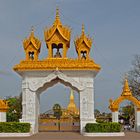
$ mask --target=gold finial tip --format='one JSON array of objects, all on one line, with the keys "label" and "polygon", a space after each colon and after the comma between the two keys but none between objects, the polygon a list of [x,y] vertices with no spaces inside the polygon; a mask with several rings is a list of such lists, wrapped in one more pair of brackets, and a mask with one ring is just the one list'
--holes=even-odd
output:
[{"label": "gold finial tip", "polygon": [[34,32],[34,26],[31,26],[31,32]]},{"label": "gold finial tip", "polygon": [[56,19],[59,18],[59,8],[57,6],[56,11]]},{"label": "gold finial tip", "polygon": [[31,36],[30,34],[31,37],[34,36],[34,28],[35,27],[31,26]]},{"label": "gold finial tip", "polygon": [[84,28],[84,24],[82,24],[82,32],[83,34],[85,29]]},{"label": "gold finial tip", "polygon": [[124,78],[125,80],[129,78],[128,77],[127,73],[125,73],[125,77]]}]

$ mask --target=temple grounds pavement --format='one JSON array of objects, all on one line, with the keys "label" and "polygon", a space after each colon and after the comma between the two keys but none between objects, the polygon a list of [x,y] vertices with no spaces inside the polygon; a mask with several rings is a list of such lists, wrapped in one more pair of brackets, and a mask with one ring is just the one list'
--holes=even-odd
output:
[{"label": "temple grounds pavement", "polygon": [[6,138],[2,138],[1,136],[0,140],[140,140],[140,133],[132,132],[127,132],[126,131],[125,136],[121,137],[85,137],[79,134],[80,133],[70,132],[41,132],[37,134],[29,137],[20,137]]}]

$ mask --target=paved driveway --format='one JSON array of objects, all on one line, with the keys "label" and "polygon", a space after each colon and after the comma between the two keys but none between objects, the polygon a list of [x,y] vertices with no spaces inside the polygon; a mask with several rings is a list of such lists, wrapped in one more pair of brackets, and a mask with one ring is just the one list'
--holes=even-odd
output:
[{"label": "paved driveway", "polygon": [[125,135],[127,136],[121,137],[85,137],[79,134],[80,133],[68,132],[41,132],[33,136],[29,137],[19,138],[20,137],[16,138],[0,138],[0,140],[140,140],[140,133],[130,132],[126,132]]}]

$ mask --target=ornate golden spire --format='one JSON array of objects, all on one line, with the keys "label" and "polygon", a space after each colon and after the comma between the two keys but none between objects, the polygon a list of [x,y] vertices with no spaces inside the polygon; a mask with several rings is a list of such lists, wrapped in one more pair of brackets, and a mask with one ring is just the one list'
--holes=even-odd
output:
[{"label": "ornate golden spire", "polygon": [[37,38],[34,36],[34,29],[32,25],[31,30],[31,32],[28,38],[24,39],[23,41],[23,45],[26,55],[26,60],[38,60],[38,56],[40,51],[41,45],[41,41]]},{"label": "ornate golden spire", "polygon": [[34,27],[32,25],[31,30],[30,37],[34,37]]},{"label": "ornate golden spire", "polygon": [[83,36],[85,32],[84,25],[85,24],[82,24],[82,34]]},{"label": "ornate golden spire", "polygon": [[132,96],[131,90],[130,90],[127,78],[125,76],[124,84],[123,91],[121,95],[124,96],[129,96],[127,95]]},{"label": "ornate golden spire", "polygon": [[70,98],[71,99],[69,100],[74,102],[74,99],[73,90],[71,90]]},{"label": "ornate golden spire", "polygon": [[70,111],[78,114],[79,111],[78,110],[74,101],[74,99],[73,90],[71,89],[70,97],[70,101],[68,107],[66,108]]},{"label": "ornate golden spire", "polygon": [[34,27],[32,26],[31,28],[31,32],[29,38],[24,39],[23,42],[24,49],[26,50],[30,43],[32,43],[35,49],[38,50],[40,49],[41,45],[41,43],[39,39],[34,36]]},{"label": "ornate golden spire", "polygon": [[92,39],[88,36],[85,35],[85,30],[84,32],[85,28],[84,30],[84,24],[82,24],[82,32],[80,36],[76,38],[74,42],[75,44],[76,50],[78,54],[78,58],[81,59],[85,58],[83,59],[89,59],[89,55],[90,49],[92,45]]},{"label": "ornate golden spire", "polygon": [[69,27],[65,26],[63,26],[60,20],[59,11],[58,7],[56,10],[56,15],[55,20],[52,27],[48,28],[46,28],[44,34],[45,34],[45,38],[46,42],[49,41],[51,40],[49,39],[51,39],[54,34],[55,36],[56,30],[57,30],[62,38],[67,41],[70,42],[70,38],[71,30],[70,31]]},{"label": "ornate golden spire", "polygon": [[59,10],[57,6],[56,11],[56,15],[54,23],[54,25],[62,25],[61,20],[60,22]]}]

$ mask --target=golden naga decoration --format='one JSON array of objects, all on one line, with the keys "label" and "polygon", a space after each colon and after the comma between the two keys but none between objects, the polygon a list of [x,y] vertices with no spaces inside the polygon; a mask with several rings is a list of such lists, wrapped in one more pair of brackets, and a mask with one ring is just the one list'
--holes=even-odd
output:
[{"label": "golden naga decoration", "polygon": [[[71,29],[70,31],[69,27],[63,26],[60,20],[59,14],[59,10],[57,8],[56,12],[56,16],[53,26],[50,28],[46,28],[44,32],[45,37],[45,41],[49,52],[48,53],[48,57],[50,58],[55,57],[59,57],[66,58],[68,48],[70,47],[70,41]],[[53,49],[57,49],[57,53],[55,54],[53,54]],[[61,49],[63,48],[63,54],[61,55],[59,51]]]},{"label": "golden naga decoration", "polygon": [[40,51],[41,45],[41,43],[39,39],[34,36],[34,30],[32,26],[31,34],[30,34],[29,38],[28,38],[23,41],[23,46],[26,54],[26,58],[27,62],[29,60],[38,60],[38,56]]},{"label": "golden naga decoration", "polygon": [[7,112],[9,108],[8,106],[8,102],[5,100],[0,100],[0,112]]},{"label": "golden naga decoration", "polygon": [[81,36],[76,38],[75,40],[75,44],[76,50],[78,54],[78,58],[81,59],[89,59],[89,55],[90,49],[92,45],[92,39],[86,36],[84,30],[84,25],[82,25],[82,31]]},{"label": "golden naga decoration", "polygon": [[117,98],[117,99],[113,101],[111,98],[109,101],[110,102],[109,109],[113,112],[118,111],[119,105],[122,101],[127,100],[128,100],[134,103],[134,104],[137,108],[137,111],[140,111],[140,101],[138,100],[133,96],[129,87],[128,80],[125,78],[123,90],[121,96]]},{"label": "golden naga decoration", "polygon": [[88,37],[85,36],[84,30],[84,26],[82,26],[82,35],[78,38],[75,40],[76,50],[78,54],[78,59],[75,59],[67,58],[67,51],[70,46],[70,38],[71,30],[67,27],[62,25],[60,18],[58,8],[56,11],[56,17],[52,27],[48,28],[45,29],[44,33],[46,45],[48,49],[48,57],[43,60],[38,60],[38,56],[40,51],[41,45],[41,41],[40,43],[39,39],[34,36],[34,32],[33,28],[29,37],[23,41],[24,50],[25,50],[26,59],[21,61],[20,64],[15,65],[13,69],[16,71],[21,71],[40,70],[56,70],[56,68],[59,70],[93,70],[98,71],[101,69],[100,65],[96,64],[93,60],[89,58],[89,54],[92,43],[92,40]]}]

